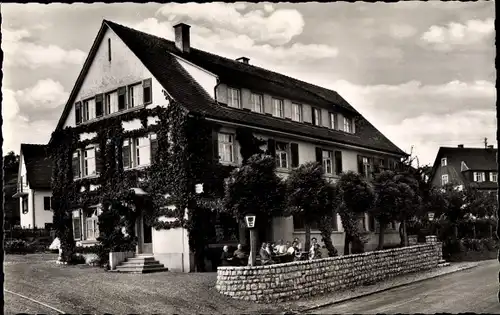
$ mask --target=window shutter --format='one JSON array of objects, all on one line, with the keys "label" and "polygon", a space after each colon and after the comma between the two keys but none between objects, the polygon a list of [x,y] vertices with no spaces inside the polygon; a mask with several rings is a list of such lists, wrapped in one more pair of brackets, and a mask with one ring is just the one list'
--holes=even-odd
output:
[{"label": "window shutter", "polygon": [[122,155],[123,167],[130,167],[131,165],[131,149],[130,142],[129,140],[127,144],[124,143],[122,150]]},{"label": "window shutter", "polygon": [[315,125],[316,125],[316,112],[314,107],[311,108],[312,113],[311,114],[312,120],[312,124]]},{"label": "window shutter", "polygon": [[321,165],[322,163],[322,151],[323,151],[320,147],[316,147],[315,150],[316,161],[320,163]]},{"label": "window shutter", "polygon": [[275,140],[273,139],[268,139],[267,149],[267,153],[273,157],[277,156],[276,155],[276,147]]},{"label": "window shutter", "polygon": [[152,102],[152,80],[150,79],[148,79],[143,81],[143,100],[144,104],[147,104]]},{"label": "window shutter", "polygon": [[298,167],[299,163],[299,155],[298,144],[296,143],[291,143],[290,147],[291,149],[291,166],[294,167]]},{"label": "window shutter", "polygon": [[80,163],[80,153],[81,152],[77,151],[77,157],[73,156],[72,160],[73,176],[74,177],[79,177],[81,176]]},{"label": "window shutter", "polygon": [[82,107],[81,102],[77,102],[75,105],[75,119],[76,125],[78,125],[82,123]]},{"label": "window shutter", "polygon": [[96,168],[96,172],[97,174],[101,174],[103,167],[103,163],[101,155],[100,148],[101,147],[97,146],[95,148],[95,154]]},{"label": "window shutter", "polygon": [[218,144],[218,133],[216,130],[212,130],[212,154],[213,158],[215,161],[219,161],[220,160]]},{"label": "window shutter", "polygon": [[151,162],[154,163],[156,158],[156,156],[158,149],[158,139],[156,138],[152,138],[150,139],[151,143],[150,147],[151,151]]},{"label": "window shutter", "polygon": [[361,174],[363,174],[363,157],[360,155],[358,155],[358,172]]},{"label": "window shutter", "polygon": [[335,151],[335,160],[336,174],[341,174],[343,172],[342,157],[342,152],[340,151]]}]

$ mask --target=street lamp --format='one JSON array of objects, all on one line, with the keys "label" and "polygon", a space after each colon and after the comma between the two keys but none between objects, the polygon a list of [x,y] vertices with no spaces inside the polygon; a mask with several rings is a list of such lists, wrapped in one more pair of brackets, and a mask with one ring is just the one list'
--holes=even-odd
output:
[{"label": "street lamp", "polygon": [[250,233],[250,253],[248,263],[249,266],[254,266],[256,261],[256,256],[257,242],[255,225],[256,221],[256,216],[253,214],[247,214],[245,217],[245,222],[248,229],[249,227]]},{"label": "street lamp", "polygon": [[428,212],[428,217],[429,221],[433,221],[434,217],[434,212]]}]

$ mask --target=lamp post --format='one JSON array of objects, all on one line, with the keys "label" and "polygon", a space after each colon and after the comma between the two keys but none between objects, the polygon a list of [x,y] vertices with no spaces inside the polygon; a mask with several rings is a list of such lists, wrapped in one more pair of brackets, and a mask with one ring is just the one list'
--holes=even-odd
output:
[{"label": "lamp post", "polygon": [[250,266],[254,266],[256,261],[256,256],[257,242],[255,226],[256,216],[253,214],[247,214],[245,217],[245,222],[248,229],[249,227],[250,233],[250,253],[248,261],[248,265]]}]

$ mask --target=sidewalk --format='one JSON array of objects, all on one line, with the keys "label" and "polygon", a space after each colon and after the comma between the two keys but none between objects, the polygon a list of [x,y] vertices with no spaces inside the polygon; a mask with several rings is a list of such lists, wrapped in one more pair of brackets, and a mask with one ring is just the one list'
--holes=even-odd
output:
[{"label": "sidewalk", "polygon": [[386,280],[369,286],[358,287],[351,290],[328,293],[323,295],[302,300],[290,302],[287,302],[286,308],[295,312],[306,312],[326,306],[343,302],[360,297],[369,295],[402,286],[421,281],[460,271],[472,268],[478,266],[482,262],[461,262],[459,263],[451,263],[451,265],[446,267],[441,267],[428,271],[405,275]]}]

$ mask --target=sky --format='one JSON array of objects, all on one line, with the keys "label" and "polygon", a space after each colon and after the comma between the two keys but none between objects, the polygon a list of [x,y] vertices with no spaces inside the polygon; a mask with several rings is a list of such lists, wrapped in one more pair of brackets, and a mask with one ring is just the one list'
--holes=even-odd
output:
[{"label": "sky", "polygon": [[173,25],[181,22],[191,25],[191,46],[230,58],[249,57],[250,63],[337,91],[372,124],[403,150],[417,156],[421,165],[432,163],[440,146],[484,147],[484,138],[496,147],[495,88],[494,1],[464,2],[422,2],[411,1],[394,3],[252,3],[122,4],[2,4],[3,87],[4,152],[12,150],[19,153],[20,143],[47,143],[54,129],[102,22],[106,19],[173,40]]}]

